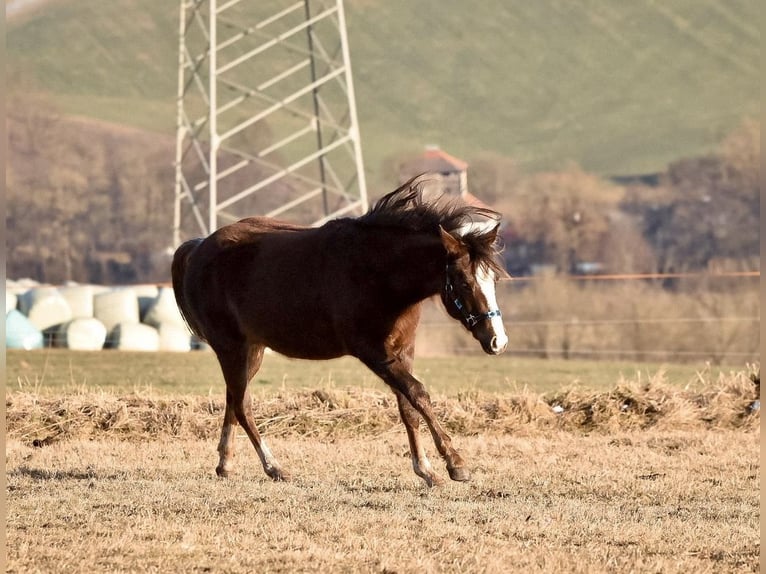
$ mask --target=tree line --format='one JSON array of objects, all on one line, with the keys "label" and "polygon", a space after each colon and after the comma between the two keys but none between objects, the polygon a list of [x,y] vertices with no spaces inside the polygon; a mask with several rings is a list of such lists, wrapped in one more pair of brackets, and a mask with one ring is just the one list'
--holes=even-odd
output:
[{"label": "tree line", "polygon": [[9,278],[29,277],[43,282],[58,283],[69,281],[103,283],[130,283],[142,281],[164,281],[168,275],[165,251],[171,242],[170,217],[173,212],[173,150],[171,138],[159,138],[128,129],[121,131],[107,129],[95,122],[61,117],[43,97],[15,89],[9,96],[6,118],[8,138],[6,241],[6,273]]},{"label": "tree line", "polygon": [[[639,182],[620,184],[599,177],[573,165],[555,172],[524,174],[507,158],[487,154],[473,159],[468,173],[472,193],[502,212],[509,223],[505,233],[507,265],[512,273],[529,273],[537,265],[546,265],[562,273],[591,269],[613,272],[662,272],[706,269],[718,264],[745,269],[759,268],[760,198],[760,122],[747,120],[723,140],[718,150],[705,156],[682,159],[672,164],[650,184]],[[28,277],[51,283],[69,282],[122,283],[164,281],[168,280],[173,204],[174,139],[124,128],[102,127],[97,122],[61,117],[46,99],[20,88],[8,94],[6,121],[8,137],[6,249],[8,278]]]},{"label": "tree line", "polygon": [[528,273],[531,266],[543,264],[563,273],[595,271],[617,273],[663,273],[725,268],[729,270],[757,270],[760,264],[760,123],[747,118],[724,139],[714,152],[703,156],[680,159],[668,166],[664,172],[619,183],[595,176],[574,165],[555,172],[524,175],[518,172],[510,161],[489,157],[472,164],[470,182],[472,191],[498,208],[509,223],[506,233],[506,258],[511,272]]}]

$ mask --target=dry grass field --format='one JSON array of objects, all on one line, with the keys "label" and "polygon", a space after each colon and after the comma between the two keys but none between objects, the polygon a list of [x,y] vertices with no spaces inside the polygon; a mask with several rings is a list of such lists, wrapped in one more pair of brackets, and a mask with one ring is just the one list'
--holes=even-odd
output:
[{"label": "dry grass field", "polygon": [[115,439],[67,441],[41,450],[12,438],[7,448],[9,514],[7,524],[9,562],[7,572],[450,572],[756,572],[759,559],[759,438],[756,432],[653,431],[607,435],[555,432],[526,437],[503,435],[460,437],[459,443],[474,465],[475,481],[429,490],[410,472],[405,439],[400,432],[338,440],[274,439],[271,445],[297,477],[291,484],[267,481],[255,457],[241,440],[240,473],[234,478],[220,481],[214,474],[213,443],[196,439],[160,440],[139,443]]},{"label": "dry grass field", "polygon": [[[287,484],[268,480],[245,436],[238,438],[235,477],[225,480],[215,477],[216,445],[223,405],[222,392],[160,392],[145,388],[95,388],[57,372],[64,386],[56,392],[53,373],[34,375],[39,355],[8,355],[9,389],[6,394],[7,572],[529,572],[756,572],[760,565],[760,412],[751,407],[760,390],[752,381],[753,369],[722,373],[700,372],[684,384],[662,374],[615,378],[610,386],[567,385],[541,392],[527,388],[431,392],[438,412],[473,471],[473,481],[429,489],[411,471],[406,437],[391,396],[380,386],[326,386],[317,379],[301,388],[283,384],[259,393],[254,415],[274,452],[295,479]],[[15,368],[31,373],[20,390]]]},{"label": "dry grass field", "polygon": [[[121,393],[150,392],[158,394],[193,394],[223,396],[225,384],[213,352],[170,353],[114,352],[74,352],[64,349],[46,349],[34,352],[7,350],[6,375],[9,389],[38,392],[42,394],[79,392],[84,389]],[[693,385],[741,370],[743,364],[714,367],[704,364],[690,364],[617,361],[541,359],[507,355],[488,357],[482,354],[476,344],[471,344],[478,354],[453,357],[417,357],[414,370],[432,392],[454,395],[468,391],[515,393],[525,388],[538,393],[548,393],[566,386],[606,391],[621,379],[650,378],[661,372],[664,381],[678,386]],[[384,389],[383,383],[357,360],[349,357],[328,361],[298,361],[274,354],[267,356],[250,386],[253,394],[269,396],[286,388],[308,389],[357,388]]]}]

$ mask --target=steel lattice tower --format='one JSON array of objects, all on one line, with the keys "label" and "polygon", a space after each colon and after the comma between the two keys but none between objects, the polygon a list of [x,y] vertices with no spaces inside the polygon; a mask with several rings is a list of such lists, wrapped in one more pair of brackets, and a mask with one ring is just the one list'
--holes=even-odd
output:
[{"label": "steel lattice tower", "polygon": [[173,236],[174,246],[191,236],[207,235],[222,225],[249,215],[266,215],[303,223],[319,224],[337,216],[367,210],[367,196],[342,0],[256,0],[180,0],[175,203]]}]

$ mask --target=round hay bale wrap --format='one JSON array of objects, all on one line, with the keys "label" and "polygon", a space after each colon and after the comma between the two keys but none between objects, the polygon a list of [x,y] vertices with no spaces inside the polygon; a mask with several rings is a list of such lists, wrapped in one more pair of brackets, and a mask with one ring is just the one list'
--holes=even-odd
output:
[{"label": "round hay bale wrap", "polygon": [[157,329],[159,334],[159,350],[164,351],[176,351],[181,352],[190,351],[192,347],[191,333],[185,325],[180,325],[172,323],[161,323]]},{"label": "round hay bale wrap", "polygon": [[123,322],[119,323],[110,331],[108,339],[108,347],[114,349],[130,351],[155,351],[159,350],[159,332],[155,328],[137,322]]},{"label": "round hay bale wrap", "polygon": [[157,285],[149,284],[143,284],[141,285],[135,285],[131,287],[135,292],[138,300],[140,321],[145,323],[145,316],[157,297],[159,292],[159,288]]},{"label": "round hay bale wrap", "polygon": [[65,347],[74,350],[99,350],[103,348],[106,340],[107,330],[103,323],[92,317],[78,317],[60,326],[57,335],[56,340],[57,346]]},{"label": "round hay bale wrap", "polygon": [[18,298],[17,294],[13,292],[6,289],[6,314],[12,310],[17,308]]},{"label": "round hay bale wrap", "polygon": [[59,291],[69,304],[73,318],[92,318],[94,315],[94,300],[95,290],[93,285],[72,285],[59,288]]},{"label": "round hay bale wrap", "polygon": [[55,327],[72,319],[72,312],[68,302],[56,289],[50,290],[46,288],[42,288],[40,293],[32,297],[30,306],[28,310],[27,317],[36,327],[42,331]]},{"label": "round hay bale wrap", "polygon": [[143,319],[143,323],[159,328],[160,325],[167,324],[173,324],[185,327],[185,322],[178,308],[173,289],[169,287],[161,287]]},{"label": "round hay bale wrap", "polygon": [[33,286],[21,292],[18,296],[17,308],[22,313],[28,317],[31,309],[34,304],[45,297],[58,293],[57,288],[52,286],[41,286]]},{"label": "round hay bale wrap", "polygon": [[192,336],[191,345],[192,350],[198,350],[212,352],[212,349],[208,343],[197,336],[193,334]]},{"label": "round hay bale wrap", "polygon": [[139,323],[139,307],[136,292],[131,288],[125,288],[123,289],[117,289],[95,295],[93,299],[94,305],[94,312],[93,316],[104,324],[109,333],[120,323]]},{"label": "round hay bale wrap", "polygon": [[27,350],[43,348],[43,334],[32,322],[17,309],[12,309],[6,316],[6,348],[13,349],[22,349]]}]

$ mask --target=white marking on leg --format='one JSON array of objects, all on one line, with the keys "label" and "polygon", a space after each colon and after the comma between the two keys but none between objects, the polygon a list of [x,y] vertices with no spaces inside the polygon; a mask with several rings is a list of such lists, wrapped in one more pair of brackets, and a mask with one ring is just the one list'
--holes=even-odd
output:
[{"label": "white marking on leg", "polygon": [[424,453],[420,453],[420,455],[411,455],[413,469],[418,476],[422,476],[427,475],[429,476],[433,474],[433,468],[430,461]]},{"label": "white marking on leg", "polygon": [[233,442],[236,438],[232,424],[223,424],[221,435],[218,446],[219,459],[218,472],[226,474],[232,471],[232,460],[234,447]]},{"label": "white marking on leg", "polygon": [[257,449],[258,455],[261,461],[263,466],[266,470],[275,468],[279,468],[279,463],[271,452],[266,443],[263,437],[260,442],[260,448]]}]

